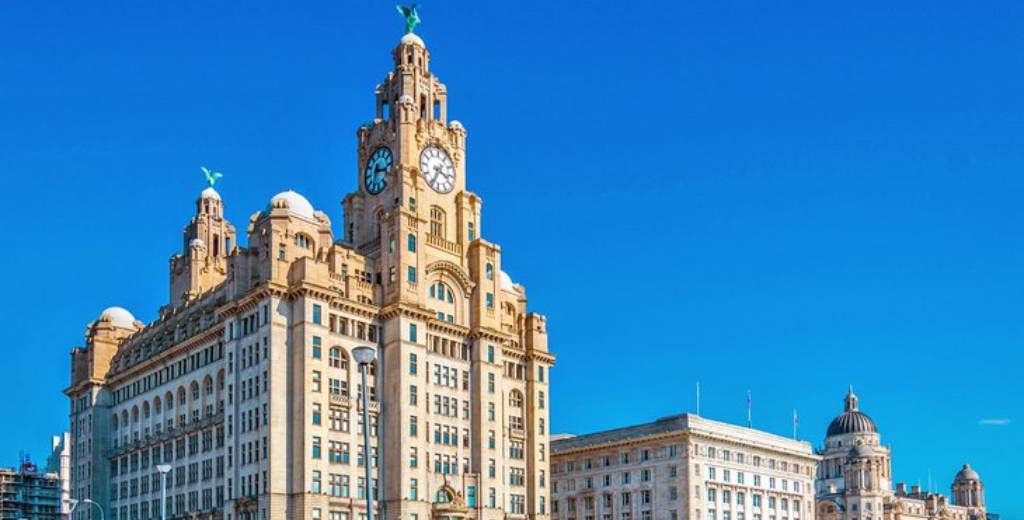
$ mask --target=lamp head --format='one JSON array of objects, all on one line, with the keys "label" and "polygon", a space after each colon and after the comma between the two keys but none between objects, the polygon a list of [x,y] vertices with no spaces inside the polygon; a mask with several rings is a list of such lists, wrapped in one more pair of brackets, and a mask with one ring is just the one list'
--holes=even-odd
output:
[{"label": "lamp head", "polygon": [[167,464],[161,464],[156,466],[156,468],[161,474],[165,474],[169,472],[172,468],[171,465]]},{"label": "lamp head", "polygon": [[376,353],[374,348],[367,346],[360,346],[355,348],[354,348],[352,352],[354,360],[360,365],[367,365],[375,361]]}]

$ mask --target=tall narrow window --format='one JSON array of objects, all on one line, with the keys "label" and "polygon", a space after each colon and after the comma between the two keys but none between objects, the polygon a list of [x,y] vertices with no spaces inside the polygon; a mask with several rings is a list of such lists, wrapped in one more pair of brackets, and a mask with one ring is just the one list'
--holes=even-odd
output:
[{"label": "tall narrow window", "polygon": [[407,248],[409,252],[416,252],[416,236],[410,232],[407,237]]},{"label": "tall narrow window", "polygon": [[432,206],[430,210],[430,232],[434,235],[443,238],[445,237],[445,213],[440,207]]},{"label": "tall narrow window", "polygon": [[467,228],[468,226],[468,241],[472,241],[476,239],[476,236],[475,223],[471,222],[469,222]]}]

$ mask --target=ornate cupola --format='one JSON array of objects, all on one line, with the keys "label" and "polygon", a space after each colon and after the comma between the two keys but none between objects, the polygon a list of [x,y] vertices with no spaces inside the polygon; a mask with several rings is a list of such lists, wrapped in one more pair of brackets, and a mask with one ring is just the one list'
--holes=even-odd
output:
[{"label": "ornate cupola", "polygon": [[183,251],[170,259],[171,285],[170,303],[172,307],[176,307],[219,285],[227,276],[227,257],[236,246],[236,230],[224,217],[224,205],[220,195],[212,185],[222,176],[217,172],[212,172],[204,168],[209,186],[201,192],[196,201],[196,212],[183,231]]},{"label": "ornate cupola", "polygon": [[964,464],[962,468],[956,475],[951,488],[954,504],[960,506],[977,508],[981,509],[985,509],[984,490],[984,486],[977,472],[972,469],[969,464]]},{"label": "ornate cupola", "polygon": [[835,418],[830,424],[827,431],[827,437],[858,433],[864,433],[877,434],[878,430],[876,424],[870,417],[859,410],[859,401],[851,386],[845,399],[844,412]]}]

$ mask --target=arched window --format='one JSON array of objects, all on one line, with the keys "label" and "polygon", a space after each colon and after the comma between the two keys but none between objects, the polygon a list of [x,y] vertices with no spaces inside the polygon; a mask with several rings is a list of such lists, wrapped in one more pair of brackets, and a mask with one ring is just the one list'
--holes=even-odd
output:
[{"label": "arched window", "polygon": [[145,419],[149,419],[151,410],[150,405],[148,401],[144,401],[142,407],[142,418]]},{"label": "arched window", "polygon": [[485,276],[487,280],[493,280],[494,278],[494,269],[493,264],[489,263],[486,263],[485,268]]},{"label": "arched window", "polygon": [[430,209],[430,234],[443,238],[445,237],[445,213],[439,206],[432,206]]},{"label": "arched window", "polygon": [[313,242],[311,238],[304,234],[300,233],[294,236],[294,241],[295,245],[303,249],[311,249],[313,246]]},{"label": "arched window", "polygon": [[190,386],[190,391],[191,397],[193,401],[197,401],[200,395],[199,392],[199,386],[197,382],[193,381]]},{"label": "arched window", "polygon": [[139,410],[137,406],[133,406],[131,415],[132,423],[137,423],[139,420]]},{"label": "arched window", "polygon": [[375,220],[377,233],[377,237],[383,236],[383,222],[385,213],[383,209],[379,209],[375,214]]},{"label": "arched window", "polygon": [[329,352],[329,366],[346,370],[348,369],[348,361],[347,357],[340,347],[332,347]]},{"label": "arched window", "polygon": [[172,410],[174,407],[174,399],[173,395],[169,391],[165,396],[165,400],[166,406],[168,410]]},{"label": "arched window", "polygon": [[204,396],[212,395],[214,390],[213,380],[210,376],[206,376],[204,383]]},{"label": "arched window", "polygon": [[159,395],[154,398],[153,405],[153,413],[156,414],[160,414],[162,411],[162,401]]},{"label": "arched window", "polygon": [[112,430],[116,432],[118,429],[119,423],[117,414],[113,414],[112,419]]},{"label": "arched window", "polygon": [[409,252],[416,252],[416,236],[410,232],[407,237],[407,248]]},{"label": "arched window", "polygon": [[468,241],[472,241],[476,239],[475,223],[473,222],[469,222],[468,225]]},{"label": "arched window", "polygon": [[452,494],[447,489],[443,488],[437,492],[436,499],[436,503],[448,503],[452,502],[453,498]]}]

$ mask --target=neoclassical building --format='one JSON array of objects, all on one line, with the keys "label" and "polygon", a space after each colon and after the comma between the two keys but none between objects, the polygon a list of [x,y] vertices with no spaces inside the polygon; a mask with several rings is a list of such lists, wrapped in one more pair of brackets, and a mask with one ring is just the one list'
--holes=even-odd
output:
[{"label": "neoclassical building", "polygon": [[818,457],[808,442],[795,440],[746,427],[715,421],[692,414],[681,414],[638,425],[577,436],[563,436],[552,441],[552,518],[560,520],[814,520],[813,484]]},{"label": "neoclassical building", "polygon": [[[212,186],[200,192],[182,237],[181,251],[170,259],[169,299],[154,322],[142,323],[124,308],[109,307],[87,326],[84,345],[73,349],[69,387],[73,498],[94,500],[114,520],[159,518],[162,481],[157,465],[169,464],[166,505],[169,518],[354,520],[365,517],[364,496],[371,489],[389,520],[547,518],[550,500],[544,477],[548,463],[549,370],[555,361],[548,349],[545,316],[528,311],[526,291],[503,270],[501,247],[485,238],[481,197],[467,190],[467,129],[447,116],[447,88],[431,71],[431,56],[421,37],[409,32],[392,51],[394,67],[375,88],[372,121],[358,128],[353,192],[344,197],[343,234],[335,237],[330,218],[293,190],[279,193],[248,219],[244,245],[225,215],[225,200]],[[370,372],[371,456],[364,462],[358,372],[350,352],[360,344],[377,347],[379,355]],[[73,518],[98,518],[98,509],[79,504]],[[376,478],[364,481],[363,464],[371,464]]]},{"label": "neoclassical building", "polygon": [[858,397],[851,388],[844,400],[844,411],[831,422],[827,430],[824,447],[820,451],[822,458],[816,481],[817,520],[947,520],[984,520],[986,516],[983,484],[978,474],[966,464],[955,476],[951,488],[952,500],[943,495],[924,491],[917,484],[908,490],[906,484],[898,483],[893,490],[890,449],[881,444],[881,437],[875,422],[860,409]]}]

